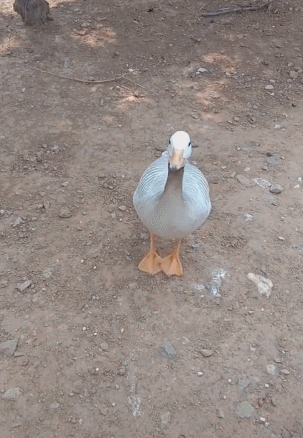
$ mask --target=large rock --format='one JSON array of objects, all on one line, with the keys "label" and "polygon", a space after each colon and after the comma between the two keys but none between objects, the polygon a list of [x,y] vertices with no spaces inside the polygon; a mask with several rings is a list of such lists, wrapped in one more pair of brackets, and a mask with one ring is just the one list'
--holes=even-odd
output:
[{"label": "large rock", "polygon": [[244,418],[249,418],[253,414],[254,410],[253,406],[248,402],[247,401],[243,401],[236,406],[236,413],[239,417]]},{"label": "large rock", "polygon": [[14,387],[9,389],[2,395],[2,399],[5,400],[16,400],[17,398],[21,393],[20,388],[16,387]]},{"label": "large rock", "polygon": [[45,24],[47,20],[53,20],[49,16],[50,10],[49,3],[45,0],[15,0],[13,7],[14,11],[21,15],[22,19],[25,24],[30,26],[41,23]]},{"label": "large rock", "polygon": [[13,339],[0,344],[0,353],[1,353],[7,356],[13,356],[18,344],[18,339]]}]

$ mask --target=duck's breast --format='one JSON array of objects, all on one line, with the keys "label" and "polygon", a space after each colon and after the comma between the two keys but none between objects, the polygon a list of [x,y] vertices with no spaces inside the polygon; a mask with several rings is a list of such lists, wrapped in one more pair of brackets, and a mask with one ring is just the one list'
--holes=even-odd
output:
[{"label": "duck's breast", "polygon": [[188,229],[188,224],[186,216],[186,206],[182,194],[182,182],[184,171],[183,167],[182,169],[175,171],[169,171],[167,181],[164,192],[163,192],[150,216],[153,228],[153,232],[164,239],[168,239],[181,238],[188,234],[187,227]]}]

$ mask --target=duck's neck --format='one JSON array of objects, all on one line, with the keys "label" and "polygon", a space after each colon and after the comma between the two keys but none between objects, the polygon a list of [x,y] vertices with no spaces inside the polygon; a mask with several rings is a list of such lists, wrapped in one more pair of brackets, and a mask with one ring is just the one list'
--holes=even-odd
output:
[{"label": "duck's neck", "polygon": [[168,176],[164,192],[171,191],[182,193],[182,182],[184,171],[184,167],[180,168],[182,169],[171,171],[173,170],[169,170],[168,175]]}]

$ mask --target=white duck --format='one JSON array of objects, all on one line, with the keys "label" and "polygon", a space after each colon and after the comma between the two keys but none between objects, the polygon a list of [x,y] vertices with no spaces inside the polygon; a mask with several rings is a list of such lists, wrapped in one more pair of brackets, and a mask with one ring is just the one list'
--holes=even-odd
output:
[{"label": "white duck", "polygon": [[[182,276],[183,271],[179,255],[181,239],[189,235],[199,227],[207,218],[211,210],[211,205],[207,180],[199,169],[188,162],[192,149],[189,135],[183,131],[179,131],[171,136],[167,150],[146,169],[141,178],[133,197],[134,206],[140,219],[150,232],[150,248],[147,255],[137,267],[141,270],[153,274],[163,271],[169,276],[174,275]],[[178,239],[177,248],[168,256],[162,259],[155,250],[154,239],[154,234],[163,239]]]}]

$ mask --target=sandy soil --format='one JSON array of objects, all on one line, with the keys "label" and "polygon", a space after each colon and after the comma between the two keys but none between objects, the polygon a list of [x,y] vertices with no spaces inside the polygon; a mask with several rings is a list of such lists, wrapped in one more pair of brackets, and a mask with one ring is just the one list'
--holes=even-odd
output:
[{"label": "sandy soil", "polygon": [[[212,438],[302,438],[303,313],[302,276],[303,235],[302,102],[303,80],[303,7],[300,0],[276,2],[269,11],[202,18],[202,13],[230,4],[224,1],[123,1],[116,0],[50,1],[52,21],[39,28],[24,27],[20,17],[12,11],[12,0],[2,0],[0,8],[0,98],[1,104],[0,169],[0,437],[121,438],[127,437]],[[148,235],[132,207],[132,195],[144,168],[164,150],[171,134],[179,129],[188,131],[195,146],[192,159],[203,171],[210,184],[213,211],[204,226],[184,242],[182,252],[185,275],[181,278],[151,277],[138,271],[137,265],[148,249]],[[260,275],[273,283],[270,296],[262,295],[247,274]],[[103,84],[89,84],[52,75],[95,81],[126,77]],[[167,252],[170,245],[158,241],[161,254]],[[276,195],[271,184],[282,186]]]}]

